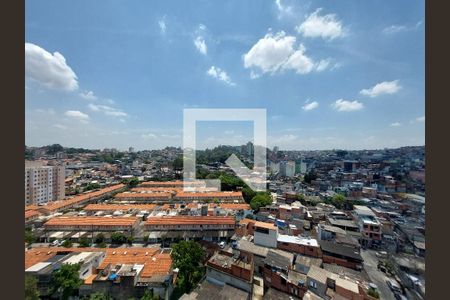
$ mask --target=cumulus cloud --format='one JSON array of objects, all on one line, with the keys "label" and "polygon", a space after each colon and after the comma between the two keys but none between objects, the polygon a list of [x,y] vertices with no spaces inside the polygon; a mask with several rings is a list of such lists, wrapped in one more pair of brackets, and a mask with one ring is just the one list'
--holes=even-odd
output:
[{"label": "cumulus cloud", "polygon": [[76,74],[66,62],[66,60],[64,56],[58,52],[51,53],[36,45],[31,43],[25,43],[25,74],[42,85],[48,88],[69,91],[73,91],[78,89],[78,82]]},{"label": "cumulus cloud", "polygon": [[306,37],[320,37],[327,40],[332,40],[336,38],[341,37],[345,35],[343,26],[341,21],[337,19],[335,14],[320,15],[322,8],[317,9],[317,10],[307,17],[305,21],[296,27],[297,32],[301,34]]},{"label": "cumulus cloud", "polygon": [[235,84],[235,83],[231,81],[231,80],[225,71],[217,67],[213,66],[211,66],[209,70],[207,72],[208,75],[221,81],[222,81],[231,86],[234,86]]},{"label": "cumulus cloud", "polygon": [[341,99],[338,99],[332,104],[332,108],[338,111],[343,112],[357,111],[363,109],[364,107],[362,103],[355,100],[353,101]]},{"label": "cumulus cloud", "polygon": [[393,127],[400,127],[401,125],[401,123],[399,122],[393,122],[395,123],[391,123],[390,126]]},{"label": "cumulus cloud", "polygon": [[425,122],[425,116],[422,116],[415,119],[417,120],[415,121],[420,122]]},{"label": "cumulus cloud", "polygon": [[75,119],[83,123],[85,123],[89,122],[90,116],[80,111],[73,110],[69,110],[64,113],[64,115],[73,119]]},{"label": "cumulus cloud", "polygon": [[119,109],[104,105],[100,105],[92,104],[92,103],[88,105],[89,109],[90,109],[95,112],[101,112],[105,114],[105,115],[119,117],[126,117],[127,115],[128,114],[120,110]]},{"label": "cumulus cloud", "polygon": [[148,134],[143,134],[140,136],[144,139],[156,139],[157,137],[155,134],[151,133],[146,133]]},{"label": "cumulus cloud", "polygon": [[302,109],[305,111],[309,111],[315,109],[319,106],[319,103],[316,101],[311,102],[307,101],[303,107],[302,105]]},{"label": "cumulus cloud", "polygon": [[368,89],[364,89],[360,91],[360,95],[368,96],[372,98],[385,94],[394,94],[398,92],[402,87],[398,84],[398,80],[393,80],[395,81],[386,81],[379,83],[372,87]]},{"label": "cumulus cloud", "polygon": [[279,71],[290,69],[295,71],[299,74],[306,74],[315,71],[319,72],[324,70],[328,67],[328,63],[324,60],[316,62],[311,58],[306,55],[306,48],[302,43],[295,49],[296,37],[287,35],[282,31],[276,34],[268,33],[254,45],[252,47],[244,56],[244,68],[250,68],[255,67],[260,69],[264,73],[269,73],[273,74]]},{"label": "cumulus cloud", "polygon": [[67,129],[67,126],[60,124],[55,124],[52,126],[58,129],[65,130]]},{"label": "cumulus cloud", "polygon": [[415,25],[411,26],[401,25],[393,25],[385,27],[382,31],[383,34],[388,35],[393,35],[399,33],[411,31],[416,30],[422,25],[422,21],[418,21]]},{"label": "cumulus cloud", "polygon": [[84,91],[79,94],[83,99],[90,100],[94,101],[98,99],[98,98],[94,93],[93,91]]},{"label": "cumulus cloud", "polygon": [[393,26],[389,26],[383,29],[383,33],[388,35],[395,34],[401,32],[407,31],[408,29],[409,28],[403,25],[391,25]]},{"label": "cumulus cloud", "polygon": [[163,17],[163,18],[158,21],[158,25],[160,29],[160,32],[163,34],[167,33],[166,32],[167,27],[166,26],[166,22],[165,20],[166,16]]},{"label": "cumulus cloud", "polygon": [[275,0],[275,4],[277,8],[279,14],[278,17],[280,18],[284,16],[285,15],[291,15],[292,13],[292,7],[290,6],[284,5],[281,0]]},{"label": "cumulus cloud", "polygon": [[196,32],[196,37],[194,40],[194,44],[196,48],[201,54],[206,55],[207,53],[207,47],[206,42],[203,36],[204,31],[206,30],[206,26],[202,24],[200,24]]}]

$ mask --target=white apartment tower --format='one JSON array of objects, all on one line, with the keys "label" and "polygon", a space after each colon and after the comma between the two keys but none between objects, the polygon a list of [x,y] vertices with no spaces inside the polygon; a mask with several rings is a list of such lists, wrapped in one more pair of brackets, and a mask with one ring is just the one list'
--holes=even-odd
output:
[{"label": "white apartment tower", "polygon": [[65,166],[45,166],[42,162],[30,161],[25,161],[25,205],[32,204],[43,204],[51,201],[60,200],[65,198]]}]

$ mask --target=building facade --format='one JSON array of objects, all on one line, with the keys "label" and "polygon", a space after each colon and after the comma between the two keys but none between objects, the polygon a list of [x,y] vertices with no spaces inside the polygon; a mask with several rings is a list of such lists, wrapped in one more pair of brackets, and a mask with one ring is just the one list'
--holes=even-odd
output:
[{"label": "building facade", "polygon": [[25,205],[34,204],[43,204],[52,201],[61,200],[65,198],[65,166],[45,166],[42,162],[27,161],[25,164]]}]

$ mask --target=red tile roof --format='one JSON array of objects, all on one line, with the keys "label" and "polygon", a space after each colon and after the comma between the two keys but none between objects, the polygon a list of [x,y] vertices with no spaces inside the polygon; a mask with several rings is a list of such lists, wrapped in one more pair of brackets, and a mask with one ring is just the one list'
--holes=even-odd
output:
[{"label": "red tile roof", "polygon": [[158,275],[167,275],[171,272],[172,260],[169,253],[161,253],[161,249],[156,247],[154,248],[51,248],[45,247],[43,248],[34,248],[25,252],[25,270],[37,263],[45,261],[57,254],[57,251],[72,252],[105,252],[106,256],[99,268],[99,270],[104,269],[109,264],[143,264],[144,266],[140,277],[147,278]]},{"label": "red tile roof", "polygon": [[92,216],[84,217],[80,216],[74,217],[66,217],[62,216],[60,217],[56,217],[49,220],[44,224],[45,227],[60,226],[91,226],[89,225],[96,226],[133,226],[138,219],[137,217],[98,217]]},{"label": "red tile roof", "polygon": [[166,216],[162,217],[149,217],[144,225],[234,225],[235,221],[234,217],[226,216]]},{"label": "red tile roof", "polygon": [[86,211],[110,211],[123,210],[125,211],[130,209],[135,210],[141,210],[139,211],[145,210],[149,211],[153,210],[158,206],[155,204],[131,204],[127,205],[115,204],[89,204],[83,209]]}]

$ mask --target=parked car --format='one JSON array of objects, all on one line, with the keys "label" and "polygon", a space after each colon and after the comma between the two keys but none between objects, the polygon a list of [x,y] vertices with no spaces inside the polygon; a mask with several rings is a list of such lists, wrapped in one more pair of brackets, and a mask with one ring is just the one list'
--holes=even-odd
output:
[{"label": "parked car", "polygon": [[219,247],[222,249],[224,249],[226,245],[226,242],[225,241],[221,241],[219,244]]},{"label": "parked car", "polygon": [[56,240],[55,240],[49,245],[52,246],[59,246],[61,242],[62,241]]},{"label": "parked car", "polygon": [[409,299],[405,296],[399,293],[394,293],[394,295],[395,299],[400,300],[407,300]]},{"label": "parked car", "polygon": [[397,293],[402,294],[402,290],[400,286],[396,280],[392,279],[389,279],[385,281],[389,287],[394,293],[395,294]]}]

